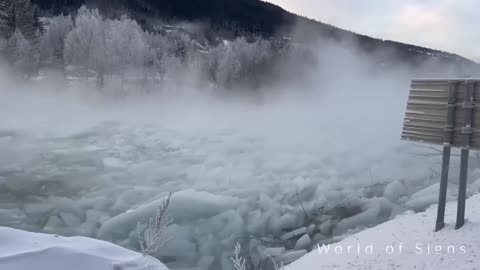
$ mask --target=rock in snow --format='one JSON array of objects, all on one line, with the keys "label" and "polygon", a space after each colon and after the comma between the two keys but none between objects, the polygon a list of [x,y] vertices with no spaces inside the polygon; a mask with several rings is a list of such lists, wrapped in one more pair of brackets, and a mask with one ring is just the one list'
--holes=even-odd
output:
[{"label": "rock in snow", "polygon": [[64,237],[53,235],[28,232],[4,227],[0,227],[0,270],[66,270],[148,270],[169,270],[161,262],[154,258],[149,256],[143,256],[137,252],[131,251],[107,242],[83,237]]},{"label": "rock in snow", "polygon": [[[478,269],[478,263],[480,255],[480,204],[480,194],[472,197],[467,201],[466,215],[467,221],[464,227],[459,230],[454,230],[456,215],[456,203],[448,203],[446,211],[446,227],[437,233],[433,232],[437,207],[431,207],[425,212],[414,214],[407,214],[373,228],[358,233],[349,237],[338,243],[324,246],[326,248],[314,250],[294,263],[290,264],[288,269],[293,270],[339,269],[346,270],[379,269],[448,269],[465,270]],[[349,246],[353,247],[348,251]]]}]

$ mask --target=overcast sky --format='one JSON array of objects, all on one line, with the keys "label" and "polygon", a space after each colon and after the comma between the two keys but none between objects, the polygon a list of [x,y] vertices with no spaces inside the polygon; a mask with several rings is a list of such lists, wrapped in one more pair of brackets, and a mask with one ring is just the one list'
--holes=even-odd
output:
[{"label": "overcast sky", "polygon": [[295,13],[349,30],[383,39],[389,39],[453,52],[480,62],[480,0],[267,0]]}]

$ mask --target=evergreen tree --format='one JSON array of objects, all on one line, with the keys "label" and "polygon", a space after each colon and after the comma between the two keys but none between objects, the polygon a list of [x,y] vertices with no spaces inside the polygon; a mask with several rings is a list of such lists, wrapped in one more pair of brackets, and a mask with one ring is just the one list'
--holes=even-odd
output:
[{"label": "evergreen tree", "polygon": [[12,0],[0,0],[0,38],[6,40],[10,38],[13,33],[15,29],[15,18],[14,1]]},{"label": "evergreen tree", "polygon": [[0,38],[6,39],[10,39],[16,30],[19,30],[27,40],[32,40],[38,37],[38,32],[43,30],[38,15],[38,8],[29,1],[31,0],[0,0]]},{"label": "evergreen tree", "polygon": [[40,32],[40,25],[37,8],[31,4],[30,0],[14,0],[15,16],[15,29],[20,31],[27,40],[34,40],[37,36],[39,30]]},{"label": "evergreen tree", "polygon": [[23,74],[29,76],[35,75],[38,70],[39,62],[39,44],[41,25],[38,14],[38,9],[28,0],[0,0],[0,39],[5,41],[6,46],[2,46],[2,53],[4,58],[14,67]]}]

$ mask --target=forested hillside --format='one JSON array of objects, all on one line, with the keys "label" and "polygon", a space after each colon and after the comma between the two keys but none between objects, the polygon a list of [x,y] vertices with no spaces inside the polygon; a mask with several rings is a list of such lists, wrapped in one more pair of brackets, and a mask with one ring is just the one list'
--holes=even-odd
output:
[{"label": "forested hillside", "polygon": [[46,12],[54,14],[73,11],[77,9],[83,4],[99,8],[104,14],[117,15],[124,13],[128,13],[144,25],[148,25],[149,18],[161,18],[168,21],[183,20],[209,22],[214,29],[230,31],[237,35],[245,35],[245,33],[256,33],[266,37],[287,35],[295,27],[299,26],[304,30],[295,37],[300,40],[312,38],[312,33],[316,33],[324,38],[336,40],[353,40],[358,41],[358,46],[363,50],[370,53],[381,50],[390,52],[396,59],[416,64],[433,58],[443,62],[454,63],[460,65],[468,65],[473,64],[470,60],[445,52],[392,41],[385,41],[354,33],[326,24],[305,18],[288,12],[273,4],[257,0],[160,0],[156,1],[148,0],[67,0],[32,0]]},{"label": "forested hillside", "polygon": [[420,67],[432,74],[454,74],[458,76],[471,76],[478,67],[474,62],[454,54],[391,41],[384,41],[357,34],[292,14],[272,4],[255,0],[160,1],[132,0],[65,0],[61,1],[27,0],[0,0],[0,52],[9,65],[25,77],[34,78],[41,69],[59,69],[69,79],[95,79],[103,89],[106,80],[117,83],[120,75],[122,87],[125,81],[142,81],[141,85],[158,85],[159,81],[170,84],[174,81],[184,81],[185,71],[189,70],[203,81],[222,89],[238,88],[249,89],[258,89],[281,78],[302,81],[302,77],[318,63],[327,61],[336,62],[336,58],[320,59],[330,47],[340,47],[354,54],[364,56],[373,71],[402,66]]}]

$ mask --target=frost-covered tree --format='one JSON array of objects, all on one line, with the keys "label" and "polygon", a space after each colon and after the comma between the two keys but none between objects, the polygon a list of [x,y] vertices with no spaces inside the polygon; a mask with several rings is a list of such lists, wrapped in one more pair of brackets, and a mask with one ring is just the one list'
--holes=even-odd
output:
[{"label": "frost-covered tree", "polygon": [[263,39],[258,39],[248,42],[243,36],[231,42],[225,41],[220,44],[210,52],[210,58],[208,62],[209,70],[210,75],[219,86],[226,87],[230,87],[236,84],[245,83],[250,84],[250,86],[254,86],[258,85],[262,77],[267,70],[271,68],[274,57],[274,53],[272,49],[271,42]]},{"label": "frost-covered tree", "polygon": [[75,19],[75,25],[72,31],[69,32],[65,40],[64,57],[68,72],[87,78],[91,75],[91,71],[96,77],[100,84],[103,84],[105,56],[105,24],[102,17],[97,10],[89,10],[84,6],[79,9],[77,17]]},{"label": "frost-covered tree", "polygon": [[[105,78],[123,82],[128,78],[141,79],[144,83],[152,79],[162,81],[171,85],[183,85],[187,78],[194,81],[201,76],[208,75],[208,86],[212,81],[221,88],[232,88],[238,85],[255,88],[271,74],[279,58],[286,61],[295,59],[296,50],[280,41],[241,37],[231,41],[224,41],[212,46],[208,45],[208,41],[215,43],[214,39],[208,39],[190,32],[189,27],[176,27],[156,28],[154,33],[146,33],[136,21],[125,16],[115,19],[104,19],[97,10],[91,10],[83,6],[79,9],[75,18],[62,15],[45,20],[45,32],[39,22],[37,10],[28,0],[0,0],[0,48],[14,65],[25,71],[24,58],[27,54],[34,59],[38,58],[36,50],[41,49],[41,58],[45,63],[64,68],[67,74],[82,77],[86,79],[95,77],[102,86]],[[43,34],[39,42],[40,32]]]},{"label": "frost-covered tree", "polygon": [[274,56],[272,49],[271,42],[264,39],[257,39],[253,42],[251,42],[242,50],[240,50],[240,54],[242,66],[242,72],[241,77],[252,87],[256,87],[267,77],[268,71],[272,69]]},{"label": "frost-covered tree", "polygon": [[64,57],[65,39],[68,34],[73,28],[73,21],[70,15],[64,16],[65,15],[60,15],[49,19],[47,24],[45,27],[45,33],[42,37],[41,44],[41,50],[44,60],[51,65],[59,67],[64,68]]},{"label": "frost-covered tree", "polygon": [[211,72],[217,85],[229,87],[240,80],[242,73],[248,62],[248,51],[249,43],[243,38],[239,38],[231,42],[225,41],[214,49],[211,53],[211,61],[210,59]]},{"label": "frost-covered tree", "polygon": [[137,22],[131,19],[126,16],[122,16],[119,20],[107,20],[105,23],[105,59],[109,68],[108,72],[112,74],[118,74],[122,76],[122,78],[129,72],[137,71],[137,75],[144,65],[147,52],[147,43],[145,34]]},{"label": "frost-covered tree", "polygon": [[241,64],[240,59],[238,53],[240,52],[235,50],[243,45],[247,46],[242,40],[240,45],[237,41],[234,45],[229,43],[222,46],[217,49],[213,54],[217,61],[216,65],[215,78],[217,82],[221,85],[225,86],[229,86],[233,84],[233,82],[239,78],[241,70]]},{"label": "frost-covered tree", "polygon": [[155,252],[168,243],[171,239],[165,238],[165,233],[168,226],[172,223],[172,219],[169,216],[169,210],[171,198],[172,194],[170,193],[168,197],[163,200],[157,211],[155,218],[150,218],[148,224],[148,228],[141,228],[145,226],[140,223],[137,223],[137,234],[140,247],[144,256],[150,255]]},{"label": "frost-covered tree", "polygon": [[9,58],[11,59],[11,63],[16,70],[19,71],[26,76],[34,76],[38,69],[40,58],[36,44],[26,38],[20,30],[16,30],[10,38],[7,43],[7,51],[10,53]]},{"label": "frost-covered tree", "polygon": [[148,50],[148,55],[146,59],[146,65],[149,69],[149,73],[154,74],[155,78],[170,82],[171,83],[180,83],[185,80],[185,76],[180,76],[181,72],[185,73],[188,65],[194,63],[195,57],[195,43],[186,33],[173,31],[164,34],[154,33],[150,33],[146,35]]},{"label": "frost-covered tree", "polygon": [[172,32],[167,35],[168,45],[168,52],[169,56],[177,58],[181,60],[182,61],[187,61],[189,54],[192,50],[193,44],[192,40],[184,33],[178,32]]},{"label": "frost-covered tree", "polygon": [[152,76],[156,79],[162,79],[166,72],[166,68],[164,64],[164,60],[167,56],[168,41],[165,36],[153,33],[146,33],[147,51],[146,59],[145,64],[145,76],[149,77]]}]

